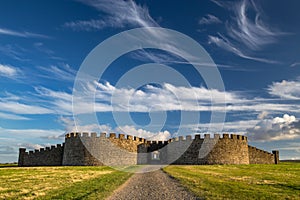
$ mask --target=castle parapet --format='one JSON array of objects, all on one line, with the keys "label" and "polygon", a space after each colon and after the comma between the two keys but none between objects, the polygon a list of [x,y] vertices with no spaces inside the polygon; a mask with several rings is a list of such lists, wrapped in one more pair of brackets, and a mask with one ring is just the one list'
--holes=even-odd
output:
[{"label": "castle parapet", "polygon": [[125,135],[123,134],[119,134],[119,139],[125,139]]},{"label": "castle parapet", "polygon": [[220,139],[220,134],[214,134],[214,138],[216,139]]},{"label": "castle parapet", "polygon": [[187,135],[186,138],[187,141],[191,141],[192,139],[191,135]]},{"label": "castle parapet", "polygon": [[110,133],[109,136],[109,138],[115,139],[116,138],[116,134],[114,133]]},{"label": "castle parapet", "polygon": [[89,137],[89,133],[87,132],[83,132],[82,135],[82,137]]},{"label": "castle parapet", "polygon": [[102,132],[101,134],[100,132],[100,138],[106,138],[106,133]]},{"label": "castle parapet", "polygon": [[196,134],[195,137],[196,140],[200,140],[201,139],[200,134]]}]

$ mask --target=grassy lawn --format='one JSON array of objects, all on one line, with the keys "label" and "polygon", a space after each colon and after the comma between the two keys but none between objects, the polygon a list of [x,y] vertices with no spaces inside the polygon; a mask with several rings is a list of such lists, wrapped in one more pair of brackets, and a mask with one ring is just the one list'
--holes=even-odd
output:
[{"label": "grassy lawn", "polygon": [[163,170],[180,181],[182,184],[198,196],[207,199],[300,199],[300,163],[282,163],[278,165],[223,165],[189,166],[168,166]]},{"label": "grassy lawn", "polygon": [[79,166],[77,167],[20,167],[22,168],[14,167],[0,167],[0,199],[102,199],[110,195],[112,191],[119,187],[123,183],[132,175],[128,173],[114,170],[108,167],[83,167]]}]

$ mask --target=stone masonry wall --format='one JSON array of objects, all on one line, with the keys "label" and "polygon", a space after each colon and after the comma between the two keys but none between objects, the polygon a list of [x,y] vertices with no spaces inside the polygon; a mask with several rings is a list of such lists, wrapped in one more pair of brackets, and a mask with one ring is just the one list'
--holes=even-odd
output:
[{"label": "stone masonry wall", "polygon": [[46,149],[42,148],[39,150],[32,151],[26,152],[26,149],[22,148],[20,149],[19,154],[19,160],[18,165],[21,166],[57,166],[62,165],[63,155],[64,149],[64,145],[58,144],[57,147],[53,146],[49,147],[46,147]]},{"label": "stone masonry wall", "polygon": [[81,133],[72,133],[66,135],[65,149],[63,159],[63,165],[134,165],[138,163],[137,159],[138,155],[137,153],[138,145],[145,143],[145,139],[140,138],[127,135],[127,137],[121,133],[117,139],[116,134],[112,133],[107,138],[105,133],[101,133],[99,138],[96,133],[91,133],[91,136],[87,133],[79,134]]},{"label": "stone masonry wall", "polygon": [[[209,134],[205,134],[203,139],[200,135],[195,135],[195,139],[191,141],[191,136],[187,136],[185,140],[181,138],[177,141],[172,141],[167,147],[169,163],[178,164],[249,164],[248,148],[247,139],[245,136],[233,135],[224,134],[222,139],[219,134],[215,134],[211,139]],[[179,153],[184,152],[181,156],[180,157]],[[177,161],[173,159],[178,158]],[[186,150],[184,153],[185,148]]]},{"label": "stone masonry wall", "polygon": [[200,135],[190,136],[174,138],[167,141],[146,141],[145,139],[121,134],[117,136],[115,133],[110,133],[108,137],[105,133],[101,133],[99,137],[96,133],[71,133],[66,135],[64,145],[57,144],[57,147],[53,146],[38,150],[26,152],[26,149],[21,148],[19,152],[19,166],[36,166],[83,165],[89,166],[100,165],[125,165],[148,164],[192,164],[196,165],[203,164],[275,164],[279,163],[279,151],[273,151],[273,154],[250,146],[248,146],[247,137],[233,134],[224,134],[222,135],[216,134],[211,138],[209,134],[205,134],[203,138]]},{"label": "stone masonry wall", "polygon": [[274,154],[255,148],[257,147],[248,146],[249,158],[249,163],[252,164],[275,164],[275,161]]},{"label": "stone masonry wall", "polygon": [[223,134],[223,138],[218,138],[221,136],[219,135],[215,135],[215,140],[217,140],[216,144],[212,150],[207,156],[206,158],[207,164],[249,164],[249,160],[248,147],[247,137],[238,135],[231,134],[231,135],[227,134]]}]

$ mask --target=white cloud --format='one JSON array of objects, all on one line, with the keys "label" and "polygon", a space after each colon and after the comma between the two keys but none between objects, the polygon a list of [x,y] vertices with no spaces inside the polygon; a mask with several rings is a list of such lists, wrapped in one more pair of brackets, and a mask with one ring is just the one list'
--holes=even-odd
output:
[{"label": "white cloud", "polygon": [[143,91],[142,89],[136,90],[132,88],[116,88],[108,83],[102,84],[97,82],[99,90],[96,95],[96,99],[106,102],[111,102],[111,98],[113,98],[113,106],[115,111],[147,112],[150,110],[154,111],[169,110],[200,110],[204,107],[210,108],[211,107],[206,105],[212,103],[221,104],[225,101],[233,101],[236,99],[238,99],[234,93],[229,93],[216,90],[210,90],[203,87],[176,87],[171,84],[165,83],[159,87],[155,87],[151,85],[145,86]]},{"label": "white cloud", "polygon": [[[228,24],[227,30],[230,36],[240,42],[241,42],[249,48],[253,50],[259,50],[264,46],[275,42],[278,35],[282,33],[272,29],[269,25],[265,24],[262,18],[263,13],[257,4],[253,1],[248,1],[244,0],[237,3],[232,7],[235,14],[234,22]],[[248,15],[250,9],[255,12],[255,18],[251,19]]]},{"label": "white cloud", "polygon": [[[81,97],[76,100],[76,110],[77,114],[96,112],[106,112],[110,111],[121,112],[139,112],[172,111],[176,110],[187,111],[205,111],[236,112],[240,111],[253,112],[283,112],[287,110],[294,113],[299,113],[300,105],[295,104],[273,103],[273,99],[247,99],[237,93],[239,92],[211,90],[203,87],[185,87],[179,86],[177,87],[171,84],[165,83],[160,87],[156,87],[152,85],[147,85],[140,89],[136,90],[133,88],[117,88],[109,83],[99,83],[95,82],[88,82],[84,88]],[[68,115],[72,114],[72,94],[62,91],[56,91],[40,87],[36,89],[40,98],[44,99],[49,105],[54,112],[64,115]],[[96,103],[91,104],[91,99],[86,99],[87,94],[94,90],[92,88],[97,88],[95,96]]]},{"label": "white cloud", "polygon": [[14,101],[0,101],[0,110],[17,114],[50,114],[54,113],[54,111],[44,107],[32,105],[25,104]]},{"label": "white cloud", "polygon": [[18,148],[23,147],[30,149],[38,149],[44,147],[62,143],[64,137],[60,137],[64,134],[64,131],[59,129],[18,129],[4,128],[0,127],[0,163],[7,162],[16,162],[18,159]]},{"label": "white cloud", "polygon": [[294,63],[293,63],[289,66],[291,67],[295,67],[300,65],[300,62],[296,62]]},{"label": "white cloud", "polygon": [[281,140],[289,140],[293,139],[298,138],[300,137],[300,124],[299,120],[297,120],[295,116],[286,114],[284,114],[283,117],[276,117],[272,119],[264,119],[259,122],[252,128],[247,129],[247,135],[251,141],[260,141]]},{"label": "white cloud", "polygon": [[262,111],[258,116],[257,118],[261,120],[266,118],[267,117],[269,113],[266,111]]},{"label": "white cloud", "polygon": [[89,20],[82,20],[67,22],[63,25],[64,27],[73,29],[74,30],[81,31],[85,31],[100,30],[108,26],[106,22],[103,20],[98,20],[93,19]]},{"label": "white cloud", "polygon": [[26,54],[27,50],[15,44],[8,44],[4,45],[1,45],[0,47],[0,51],[2,55],[3,56],[7,56],[16,60],[23,61],[28,61],[31,59],[28,59],[28,54]]},{"label": "white cloud", "polygon": [[242,58],[253,60],[261,62],[270,63],[277,63],[276,61],[270,60],[268,59],[251,56],[243,52],[238,46],[239,45],[235,45],[229,41],[229,39],[224,36],[220,34],[218,35],[220,36],[213,36],[209,35],[208,38],[208,43],[210,44],[214,44],[223,49],[233,53]]},{"label": "white cloud", "polygon": [[199,24],[215,24],[222,23],[222,21],[217,17],[213,15],[209,14],[207,14],[207,15],[203,17],[199,20]]},{"label": "white cloud", "polygon": [[41,138],[45,136],[55,136],[60,135],[64,133],[65,132],[59,129],[12,129],[4,128],[0,127],[0,138],[12,138],[16,139],[25,140],[32,139]]},{"label": "white cloud", "polygon": [[157,140],[164,141],[168,140],[171,136],[171,134],[167,131],[163,131],[157,132],[157,133],[145,130],[141,128],[137,128],[133,126],[128,126],[128,125],[116,127],[117,128],[113,128],[108,125],[102,124],[103,125],[97,124],[76,125],[75,125],[74,121],[72,118],[66,117],[62,117],[59,119],[64,126],[66,130],[66,132],[96,132],[113,133],[130,135],[139,137],[144,138],[150,140]]},{"label": "white cloud", "polygon": [[190,129],[191,132],[196,133],[208,133],[208,129],[209,131],[209,133],[214,133],[219,132],[221,127],[223,127],[222,130],[222,132],[226,133],[241,134],[245,134],[247,129],[251,128],[256,125],[259,121],[260,120],[253,119],[255,120],[245,120],[233,121],[221,123],[222,122],[214,123],[199,123],[198,125],[192,124],[187,125],[183,125],[184,128]]},{"label": "white cloud", "polygon": [[156,63],[167,64],[173,63],[180,64],[191,64],[193,63],[189,63],[180,57],[173,54],[171,54],[168,52],[162,52],[158,53],[149,51],[149,50],[142,49],[140,50],[135,51],[131,53],[130,52],[130,56],[135,59],[143,61],[148,62],[152,61]]},{"label": "white cloud", "polygon": [[15,67],[8,65],[6,65],[0,64],[0,76],[9,77],[16,77],[14,76],[18,75],[19,71],[19,69]]},{"label": "white cloud", "polygon": [[44,35],[35,33],[27,32],[26,31],[22,32],[17,31],[4,28],[0,28],[0,35],[6,35],[19,37],[28,38],[49,38],[49,36]]},{"label": "white cloud", "polygon": [[75,78],[77,72],[69,65],[64,63],[57,65],[46,66],[42,66],[38,67],[39,73],[40,74],[36,75],[42,78],[53,79],[63,81],[71,81],[73,82]]},{"label": "white cloud", "polygon": [[[300,153],[300,147],[299,143],[293,142],[289,143],[284,147],[281,147],[277,148],[278,150],[289,151],[297,151],[295,152]],[[298,158],[299,160],[300,158],[300,157]]]},{"label": "white cloud", "polygon": [[25,117],[18,115],[6,113],[0,112],[0,118],[4,119],[15,120],[30,120],[30,118]]},{"label": "white cloud", "polygon": [[167,131],[163,131],[156,133],[142,129],[136,129],[135,127],[131,126],[120,126],[122,127],[118,127],[115,129],[117,133],[123,133],[129,135],[131,135],[147,139],[147,140],[160,141],[165,141],[171,138],[171,134]]},{"label": "white cloud", "polygon": [[38,149],[46,147],[43,145],[38,144],[26,143],[22,143],[18,145],[20,146],[18,147],[22,148],[26,148],[27,150],[30,149]]},{"label": "white cloud", "polygon": [[111,127],[107,125],[93,124],[79,125],[74,122],[73,118],[67,117],[61,117],[60,116],[59,121],[65,128],[65,132],[67,133],[68,132],[105,132],[107,133],[114,132],[114,131]]},{"label": "white cloud", "polygon": [[284,80],[280,82],[276,82],[272,83],[273,84],[268,87],[269,94],[276,96],[278,96],[285,99],[298,100],[300,99],[300,81],[288,81]]},{"label": "white cloud", "polygon": [[104,0],[98,1],[100,0],[87,0],[83,1],[79,1],[94,8],[101,12],[107,15],[101,19],[81,20],[70,22],[65,23],[64,26],[65,27],[71,28],[75,30],[86,30],[84,31],[99,30],[108,27],[122,28],[127,26],[134,27],[149,27],[158,26],[156,22],[152,18],[149,13],[148,9],[137,4],[133,1],[124,1]]},{"label": "white cloud", "polygon": [[[248,1],[244,0],[237,2],[229,2],[219,1],[213,0],[213,2],[222,7],[228,10],[233,12],[233,17],[225,23],[227,32],[225,37],[219,33],[219,36],[209,36],[209,43],[213,43],[217,45],[217,46],[235,54],[243,58],[257,61],[261,62],[272,63],[277,63],[276,61],[268,60],[270,59],[260,58],[252,55],[259,50],[263,49],[267,45],[275,43],[277,41],[277,37],[285,34],[275,29],[266,23],[263,19],[264,14],[257,3],[253,1]],[[251,18],[250,12],[254,13],[255,17]]]},{"label": "white cloud", "polygon": [[227,9],[231,8],[232,4],[230,1],[216,0],[210,0],[210,1],[223,8],[227,8]]}]

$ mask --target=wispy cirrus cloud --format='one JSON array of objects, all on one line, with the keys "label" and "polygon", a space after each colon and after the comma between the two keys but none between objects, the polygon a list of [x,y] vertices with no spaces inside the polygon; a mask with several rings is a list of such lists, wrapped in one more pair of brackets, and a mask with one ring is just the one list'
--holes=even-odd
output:
[{"label": "wispy cirrus cloud", "polygon": [[3,56],[7,56],[16,60],[23,61],[29,61],[29,59],[24,57],[26,57],[26,55],[25,55],[27,51],[23,48],[17,45],[7,44],[5,45],[0,46],[0,51],[2,55]]},{"label": "wispy cirrus cloud", "polygon": [[[235,14],[235,21],[227,23],[227,30],[229,35],[236,40],[242,43],[246,46],[252,50],[258,50],[265,46],[265,45],[275,43],[278,35],[282,34],[282,33],[266,24],[262,19],[263,11],[258,7],[260,6],[253,1],[249,1],[243,0],[233,6],[233,10]],[[255,13],[255,18],[251,19],[247,14],[249,9],[252,9]]]},{"label": "wispy cirrus cloud", "polygon": [[210,44],[214,44],[219,47],[225,50],[233,53],[242,58],[253,60],[261,62],[270,63],[279,63],[276,61],[258,57],[251,56],[241,50],[238,45],[235,45],[229,41],[229,39],[220,34],[217,36],[213,36],[209,35],[208,38],[208,43]]},{"label": "wispy cirrus cloud", "polygon": [[293,63],[289,66],[292,67],[300,66],[300,62],[296,62],[294,63]]},{"label": "wispy cirrus cloud", "polygon": [[[223,49],[233,53],[240,57],[261,62],[275,63],[277,62],[268,59],[255,56],[255,51],[261,50],[267,45],[271,44],[276,43],[278,36],[286,34],[272,27],[265,22],[263,18],[264,14],[262,10],[256,2],[243,0],[238,2],[227,2],[212,0],[213,2],[227,10],[232,11],[232,15],[231,20],[226,21],[225,26],[227,32],[221,35],[216,36],[210,35],[209,38],[209,43],[214,44]],[[249,10],[255,14],[254,18],[249,15]]]},{"label": "wispy cirrus cloud", "polygon": [[54,113],[54,111],[44,107],[42,107],[38,105],[33,105],[22,103],[17,101],[13,101],[1,100],[0,103],[0,110],[3,111],[16,114],[49,114]]},{"label": "wispy cirrus cloud", "polygon": [[18,68],[10,65],[0,64],[0,76],[9,77],[17,77],[15,76],[19,75],[20,72]]},{"label": "wispy cirrus cloud", "polygon": [[49,39],[50,37],[46,35],[35,33],[25,31],[21,32],[22,31],[17,31],[9,29],[3,28],[0,27],[0,35],[5,35],[18,37],[29,38],[40,38]]},{"label": "wispy cirrus cloud", "polygon": [[218,24],[223,22],[217,17],[211,14],[207,14],[207,15],[203,17],[199,20],[199,24],[201,25],[206,24],[206,25],[211,24]]},{"label": "wispy cirrus cloud", "polygon": [[4,119],[15,120],[30,120],[30,118],[21,116],[19,115],[12,114],[1,112],[0,113],[0,118]]},{"label": "wispy cirrus cloud", "polygon": [[41,72],[36,76],[49,79],[54,79],[62,81],[74,81],[75,77],[77,72],[68,64],[64,63],[59,63],[61,64],[46,66],[40,66],[36,68]]},{"label": "wispy cirrus cloud", "polygon": [[89,20],[79,20],[75,21],[67,22],[63,25],[65,28],[69,28],[76,31],[91,31],[100,30],[106,27],[112,26],[111,22],[109,23],[103,20],[99,19],[93,19]]},{"label": "wispy cirrus cloud", "polygon": [[107,27],[122,28],[127,26],[132,27],[148,27],[159,26],[152,17],[151,17],[147,8],[137,4],[133,1],[125,1],[103,0],[90,0],[84,1],[80,0],[78,1],[82,3],[90,6],[96,9],[100,12],[106,15],[100,19],[81,20],[69,22],[67,22],[62,26],[76,30],[83,30],[85,31],[100,30]]}]

